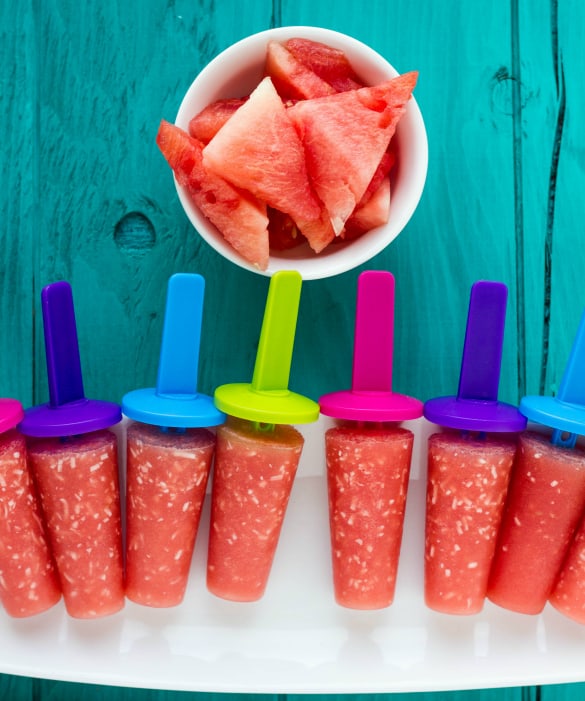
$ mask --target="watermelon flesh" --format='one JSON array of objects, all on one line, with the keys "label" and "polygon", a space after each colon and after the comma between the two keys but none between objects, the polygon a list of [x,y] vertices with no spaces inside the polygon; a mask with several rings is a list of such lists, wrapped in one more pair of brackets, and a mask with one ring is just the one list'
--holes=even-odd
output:
[{"label": "watermelon flesh", "polygon": [[203,163],[203,145],[180,128],[163,120],[160,125],[157,137],[157,144],[174,172],[178,182],[185,187],[195,203],[206,217],[213,223],[231,245],[241,254],[243,258],[262,270],[267,269],[269,258],[268,219],[265,204],[255,199],[252,195],[233,186],[222,178],[206,169]]},{"label": "watermelon flesh", "polygon": [[343,51],[319,42],[302,38],[291,38],[284,42],[284,46],[291,54],[295,58],[334,88],[336,92],[341,92],[364,87],[364,83],[360,80]]},{"label": "watermelon flesh", "polygon": [[328,97],[300,101],[287,110],[301,137],[313,188],[327,209],[336,235],[341,232],[347,220],[363,196],[387,149],[398,122],[405,110],[417,80],[417,72],[410,72],[379,85],[341,93]]},{"label": "watermelon flesh", "polygon": [[534,432],[520,434],[516,463],[510,484],[503,520],[490,575],[487,595],[492,602],[504,608],[526,614],[537,614],[542,611],[550,595],[585,506],[585,453],[579,446],[571,450],[553,445],[548,437]]},{"label": "watermelon flesh", "polygon": [[549,600],[553,607],[568,618],[585,625],[585,519],[583,519],[571,546]]},{"label": "watermelon flesh", "polygon": [[290,215],[296,223],[317,221],[321,215],[322,206],[310,187],[303,146],[285,107],[270,78],[266,76],[251,94],[247,102],[240,107],[203,150],[203,163],[206,168],[238,187],[246,189],[268,205]]},{"label": "watermelon flesh", "polygon": [[190,120],[188,130],[190,135],[202,143],[207,144],[240,106],[246,101],[247,98],[234,98],[220,99],[210,104]]},{"label": "watermelon flesh", "polygon": [[27,451],[24,437],[14,429],[0,434],[0,511],[3,515],[0,519],[0,600],[7,614],[19,618],[35,615],[49,609],[61,599],[61,587],[45,531],[36,491],[27,463]]},{"label": "watermelon flesh", "polygon": [[69,615],[76,618],[96,618],[112,614],[122,609],[125,604],[121,523],[116,436],[107,429],[80,436],[72,436],[63,441],[58,438],[34,439],[29,445],[29,457],[38,488],[43,512],[62,587],[65,606]]},{"label": "watermelon flesh", "polygon": [[337,91],[308,67],[296,59],[286,47],[279,42],[272,40],[267,45],[265,72],[271,79],[277,92],[283,100],[289,100],[309,99],[333,94]]},{"label": "watermelon flesh", "polygon": [[374,228],[384,225],[389,220],[390,206],[390,180],[387,175],[382,181],[377,189],[364,203],[360,203],[346,222],[343,230],[339,237],[345,241],[351,240],[360,236]]},{"label": "watermelon flesh", "polygon": [[190,120],[188,128],[192,141],[163,121],[156,139],[178,181],[189,193],[195,204],[242,257],[261,270],[267,270],[270,249],[283,251],[306,242],[318,254],[337,237],[347,241],[387,222],[390,215],[389,183],[385,180],[396,159],[389,144],[419,75],[415,71],[373,87],[365,87],[342,50],[300,37],[282,42],[269,41],[266,50],[265,77],[249,96],[217,99]]},{"label": "watermelon flesh", "polygon": [[388,428],[360,427],[356,426],[330,428],[326,433],[326,459],[334,592],[336,602],[345,607],[357,609],[381,609],[393,603],[400,552],[409,475],[414,437],[412,432],[403,428]]},{"label": "watermelon flesh", "polygon": [[484,606],[488,579],[516,449],[515,442],[492,438],[480,439],[465,438],[453,433],[437,433],[430,437],[428,445],[428,475],[426,501],[425,546],[425,602],[428,607],[443,613],[463,615],[478,613]]},{"label": "watermelon flesh", "polygon": [[207,589],[216,596],[233,601],[256,601],[262,597],[266,589],[293,483],[304,443],[302,435],[292,426],[276,425],[272,431],[255,430],[253,423],[228,417],[228,422],[217,429],[217,441],[212,492],[211,521],[208,550]]},{"label": "watermelon flesh", "polygon": [[215,445],[215,436],[207,429],[190,428],[182,432],[164,431],[159,428],[133,421],[127,431],[127,490],[126,597],[137,603],[153,607],[169,607],[179,605],[184,597]]}]

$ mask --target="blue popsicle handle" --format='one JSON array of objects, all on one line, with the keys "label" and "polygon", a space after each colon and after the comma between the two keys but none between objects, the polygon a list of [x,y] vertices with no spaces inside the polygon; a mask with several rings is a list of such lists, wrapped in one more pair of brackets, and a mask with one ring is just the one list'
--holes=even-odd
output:
[{"label": "blue popsicle handle", "polygon": [[203,277],[197,274],[179,273],[169,277],[165,315],[159,361],[156,389],[157,394],[163,396],[192,396],[197,395],[198,369],[205,281]]}]

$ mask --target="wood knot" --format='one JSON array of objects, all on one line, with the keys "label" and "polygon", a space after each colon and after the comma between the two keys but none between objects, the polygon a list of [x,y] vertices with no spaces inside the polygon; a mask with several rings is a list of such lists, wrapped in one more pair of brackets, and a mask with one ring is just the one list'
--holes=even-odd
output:
[{"label": "wood knot", "polygon": [[131,255],[138,256],[142,255],[154,247],[156,240],[156,235],[155,230],[150,220],[143,213],[134,211],[126,214],[117,222],[114,232],[114,239],[118,247],[125,252]]}]

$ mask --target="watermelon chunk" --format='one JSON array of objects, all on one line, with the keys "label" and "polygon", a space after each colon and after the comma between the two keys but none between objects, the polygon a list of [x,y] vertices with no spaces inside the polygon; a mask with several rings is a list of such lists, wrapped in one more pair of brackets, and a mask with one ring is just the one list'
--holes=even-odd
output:
[{"label": "watermelon chunk", "polygon": [[323,210],[323,206],[311,188],[305,158],[305,149],[282,101],[269,77],[265,77],[251,94],[249,100],[240,107],[203,150],[203,162],[206,168],[240,188],[246,189],[269,206],[290,215],[307,239],[314,250],[319,251],[333,236]]},{"label": "watermelon chunk", "polygon": [[418,72],[410,72],[376,86],[347,91],[331,96],[300,101],[286,110],[297,129],[304,146],[308,170],[314,190],[327,208],[336,235],[341,232],[346,221],[364,194],[389,144],[399,120],[405,110],[417,80]]},{"label": "watermelon chunk", "polygon": [[288,49],[280,43],[275,40],[268,42],[265,71],[272,81],[276,90],[283,100],[291,99],[295,100],[312,98],[335,94],[336,90],[328,83],[321,78],[312,70],[294,57]]},{"label": "watermelon chunk", "polygon": [[189,121],[189,134],[204,144],[208,143],[218,131],[240,106],[246,101],[247,98],[233,98],[219,99],[207,106]]},{"label": "watermelon chunk", "polygon": [[174,172],[178,182],[186,188],[196,204],[205,216],[211,221],[230,244],[248,261],[262,270],[267,269],[269,258],[268,220],[265,203],[260,202],[251,195],[233,186],[222,178],[206,169],[203,163],[203,145],[180,128],[163,120],[160,125],[157,137],[157,144]]},{"label": "watermelon chunk", "polygon": [[350,240],[358,237],[370,230],[376,227],[381,226],[388,221],[390,209],[390,180],[387,175],[382,181],[377,190],[369,197],[365,203],[360,202],[352,214],[345,223],[345,227],[340,236],[343,240]]},{"label": "watermelon chunk", "polygon": [[343,51],[320,42],[302,38],[292,38],[283,43],[285,48],[300,62],[329,84],[338,92],[364,87],[364,83],[360,80]]}]

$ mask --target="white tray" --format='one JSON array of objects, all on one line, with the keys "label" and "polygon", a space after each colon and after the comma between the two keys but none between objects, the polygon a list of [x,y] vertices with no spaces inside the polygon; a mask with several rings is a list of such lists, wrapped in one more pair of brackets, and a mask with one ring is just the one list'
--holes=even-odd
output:
[{"label": "white tray", "polygon": [[209,507],[206,503],[192,566],[192,573],[184,604],[173,609],[155,610],[128,603],[121,613],[96,621],[77,621],[67,616],[62,603],[40,616],[16,621],[0,612],[0,672],[62,680],[158,689],[218,692],[291,693],[372,693],[445,690],[585,681],[585,628],[563,617],[549,606],[539,617],[515,614],[487,603],[483,613],[469,617],[446,616],[426,609],[422,596],[425,453],[427,436],[434,428],[423,419],[405,423],[416,435],[404,536],[395,601],[390,608],[375,612],[350,611],[335,605],[332,596],[323,437],[330,420],[321,418],[318,423],[302,428],[306,442],[267,592],[259,603],[241,604],[220,600],[206,592],[204,575]]}]

